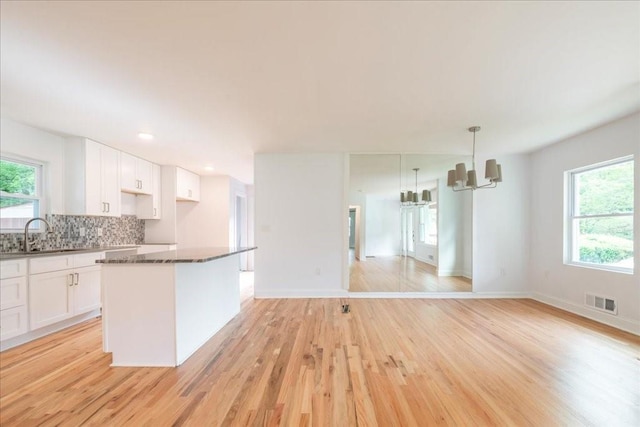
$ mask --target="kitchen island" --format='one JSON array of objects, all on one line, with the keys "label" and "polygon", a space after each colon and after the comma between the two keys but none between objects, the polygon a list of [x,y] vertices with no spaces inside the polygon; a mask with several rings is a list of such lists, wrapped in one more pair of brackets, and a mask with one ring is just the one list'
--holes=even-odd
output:
[{"label": "kitchen island", "polygon": [[96,261],[102,263],[103,339],[103,351],[112,353],[112,366],[177,366],[181,364],[235,316],[240,310],[239,275],[239,254],[256,249],[255,247],[241,248],[196,248],[118,257]]}]

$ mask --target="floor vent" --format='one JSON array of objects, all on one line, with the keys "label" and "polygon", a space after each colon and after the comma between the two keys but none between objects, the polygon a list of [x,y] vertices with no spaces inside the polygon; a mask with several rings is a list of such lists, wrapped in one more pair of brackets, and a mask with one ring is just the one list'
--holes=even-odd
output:
[{"label": "floor vent", "polygon": [[585,305],[592,308],[612,314],[617,315],[617,304],[615,299],[588,293],[585,293]]}]

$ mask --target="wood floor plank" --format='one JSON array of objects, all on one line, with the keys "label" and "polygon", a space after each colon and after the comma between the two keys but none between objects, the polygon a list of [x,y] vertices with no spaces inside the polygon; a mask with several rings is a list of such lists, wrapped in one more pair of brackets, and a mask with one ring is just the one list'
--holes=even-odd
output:
[{"label": "wood floor plank", "polygon": [[[110,368],[110,356],[101,352],[101,323],[98,318],[0,354],[0,426],[42,425],[185,426],[255,425],[278,426],[308,425],[319,426],[522,425],[640,425],[640,338],[530,300],[354,299],[243,300],[241,313],[179,368]],[[340,312],[345,300],[352,307],[349,313]]]}]

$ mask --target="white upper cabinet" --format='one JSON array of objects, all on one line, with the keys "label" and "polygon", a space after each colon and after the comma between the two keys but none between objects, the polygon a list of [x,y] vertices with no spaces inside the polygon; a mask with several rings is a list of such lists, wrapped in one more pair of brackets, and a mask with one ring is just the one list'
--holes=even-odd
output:
[{"label": "white upper cabinet", "polygon": [[121,215],[120,196],[120,152],[107,146],[85,138],[71,138],[66,141],[65,154],[65,205],[67,214],[80,215],[113,216],[119,217]]},{"label": "white upper cabinet", "polygon": [[120,179],[122,192],[138,194],[152,194],[153,189],[152,168],[152,163],[127,153],[121,152],[121,158]]},{"label": "white upper cabinet", "polygon": [[152,163],[152,193],[149,195],[140,195],[136,197],[136,216],[140,219],[161,219],[162,182],[162,174],[161,172],[162,168],[158,165]]},{"label": "white upper cabinet", "polygon": [[200,201],[200,176],[191,172],[190,172],[178,167],[176,169],[176,200],[183,201]]}]

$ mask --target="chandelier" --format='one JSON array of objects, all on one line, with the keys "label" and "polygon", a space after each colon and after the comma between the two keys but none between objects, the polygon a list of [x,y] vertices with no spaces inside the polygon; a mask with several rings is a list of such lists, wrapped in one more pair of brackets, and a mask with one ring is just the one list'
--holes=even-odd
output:
[{"label": "chandelier", "polygon": [[418,205],[424,205],[432,201],[431,194],[430,190],[423,190],[421,200],[419,200],[419,194],[417,188],[417,175],[420,168],[412,168],[415,173],[415,191],[410,191],[400,193],[400,197],[401,205],[405,206]]},{"label": "chandelier", "polygon": [[477,177],[475,167],[475,134],[482,129],[478,126],[468,127],[468,131],[473,133],[472,169],[467,171],[464,163],[458,163],[454,170],[448,170],[447,186],[452,188],[453,191],[460,191],[473,190],[485,188],[493,188],[497,187],[497,183],[502,181],[501,165],[497,163],[495,159],[490,159],[486,161],[485,170],[485,179],[489,179],[489,183],[482,185],[477,185]]}]

